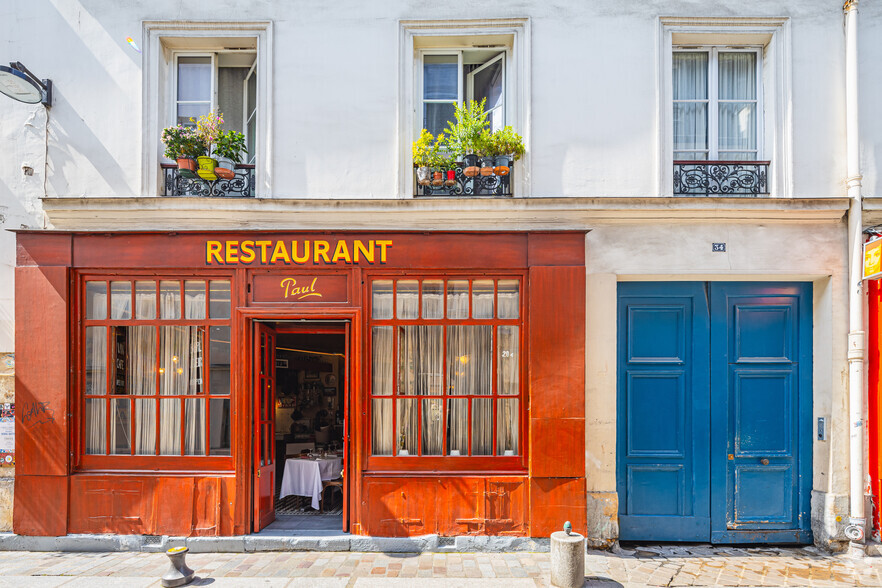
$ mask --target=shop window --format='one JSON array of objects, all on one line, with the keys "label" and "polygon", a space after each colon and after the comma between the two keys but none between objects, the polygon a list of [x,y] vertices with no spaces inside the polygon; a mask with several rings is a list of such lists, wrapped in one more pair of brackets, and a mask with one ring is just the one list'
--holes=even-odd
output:
[{"label": "shop window", "polygon": [[83,456],[131,456],[227,457],[231,455],[230,388],[231,327],[230,280],[226,278],[192,279],[172,279],[113,278],[108,280],[90,279],[85,280],[83,312],[84,338],[82,360],[85,364],[82,451]]},{"label": "shop window", "polygon": [[430,457],[450,459],[449,466],[456,467],[456,459],[472,457],[512,457],[520,455],[521,447],[519,432],[521,420],[520,356],[522,329],[520,280],[515,278],[408,278],[397,279],[376,278],[371,283],[371,450],[373,456],[415,459]]}]

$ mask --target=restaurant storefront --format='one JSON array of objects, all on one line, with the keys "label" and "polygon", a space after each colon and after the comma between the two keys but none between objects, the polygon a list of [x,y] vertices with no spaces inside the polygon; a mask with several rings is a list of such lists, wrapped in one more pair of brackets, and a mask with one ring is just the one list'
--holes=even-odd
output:
[{"label": "restaurant storefront", "polygon": [[249,534],[273,523],[286,460],[298,452],[339,455],[342,530],[361,535],[408,536],[424,534],[546,536],[568,519],[583,534],[586,526],[585,432],[585,231],[497,233],[162,232],[98,233],[25,231],[17,234],[16,305],[17,352],[16,475],[14,530],[18,534],[118,533],[196,536]]}]

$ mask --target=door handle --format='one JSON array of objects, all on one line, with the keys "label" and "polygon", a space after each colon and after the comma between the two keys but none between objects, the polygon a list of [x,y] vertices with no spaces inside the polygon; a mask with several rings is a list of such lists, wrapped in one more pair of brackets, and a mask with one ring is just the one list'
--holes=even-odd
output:
[{"label": "door handle", "polygon": [[760,463],[763,465],[769,465],[769,459],[765,458],[764,458],[760,460]]},{"label": "door handle", "polygon": [[257,471],[257,477],[259,478],[261,475],[261,471],[259,468]]}]

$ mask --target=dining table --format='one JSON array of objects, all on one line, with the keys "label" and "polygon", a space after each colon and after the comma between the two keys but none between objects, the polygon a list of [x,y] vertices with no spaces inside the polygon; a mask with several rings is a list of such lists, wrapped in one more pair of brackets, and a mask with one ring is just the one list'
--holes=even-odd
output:
[{"label": "dining table", "polygon": [[323,488],[322,481],[332,480],[342,477],[342,457],[330,456],[327,457],[293,458],[286,460],[279,497],[283,498],[290,495],[309,497],[312,499],[311,506],[318,511]]}]

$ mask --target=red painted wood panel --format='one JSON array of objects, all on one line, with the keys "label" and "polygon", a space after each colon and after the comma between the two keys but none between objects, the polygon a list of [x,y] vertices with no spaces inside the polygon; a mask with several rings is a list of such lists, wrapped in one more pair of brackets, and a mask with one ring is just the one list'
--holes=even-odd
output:
[{"label": "red painted wood panel", "polygon": [[530,503],[531,536],[536,537],[548,537],[552,532],[563,530],[563,526],[566,521],[570,521],[574,531],[585,535],[587,530],[586,483],[585,477],[577,478],[531,478]]},{"label": "red painted wood panel", "polygon": [[585,419],[552,419],[530,419],[530,475],[534,477],[585,477]]},{"label": "red painted wood panel", "polygon": [[[280,258],[274,266],[306,269],[323,267],[341,269],[354,266],[384,268],[521,268],[527,266],[527,235],[521,233],[372,233],[241,233],[146,233],[74,234],[73,258],[75,266],[95,268],[214,268],[235,267],[242,264],[226,263],[226,248],[221,256],[225,263],[220,265],[214,258],[209,264],[206,245],[206,241],[235,242],[261,240],[290,242],[294,240],[327,241],[330,247],[329,258],[332,258],[337,242],[343,240],[349,243],[347,250],[351,252],[354,240],[392,241],[386,248],[386,262],[380,261],[378,245],[374,263],[368,263],[363,259],[357,264],[339,259],[337,263],[327,263],[320,259],[316,264],[314,255],[304,264],[286,263]],[[258,253],[252,262],[243,265],[249,267],[266,267]],[[239,259],[238,254],[230,259]]]},{"label": "red painted wood panel", "polygon": [[528,481],[526,477],[505,477],[457,476],[427,477],[364,477],[362,486],[365,518],[359,528],[361,534],[383,536],[412,536],[433,533],[445,536],[468,535],[527,535],[528,529],[526,514]]},{"label": "red painted wood panel", "polygon": [[534,267],[529,269],[529,342],[528,347],[529,363],[530,405],[532,418],[584,418],[585,388],[585,267]]},{"label": "red painted wood panel", "polygon": [[585,232],[560,232],[556,233],[529,233],[528,238],[528,266],[564,266],[568,265],[579,266],[585,266]]},{"label": "red painted wood panel", "polygon": [[16,266],[70,266],[72,259],[72,235],[63,233],[50,233],[42,231],[33,233],[25,232],[16,233],[16,245],[17,249]]},{"label": "red painted wood panel", "polygon": [[867,280],[869,305],[868,319],[868,455],[872,494],[874,498],[875,508],[872,517],[873,526],[877,529],[882,528],[882,506],[879,501],[882,496],[882,377],[882,345],[879,340],[882,333],[882,290],[878,280]]},{"label": "red painted wood panel", "polygon": [[16,447],[17,475],[67,475],[69,459],[68,380],[68,269],[64,267],[18,267],[16,271],[15,291],[16,363],[15,383],[16,401]]},{"label": "red painted wood panel", "polygon": [[235,478],[231,476],[157,476],[80,474],[71,477],[70,500],[70,533],[108,533],[195,536],[233,535],[233,510],[235,487]]},{"label": "red painted wood panel", "polygon": [[34,476],[17,473],[15,477],[14,490],[13,531],[19,535],[42,536],[58,536],[67,534],[68,508],[68,476]]}]

